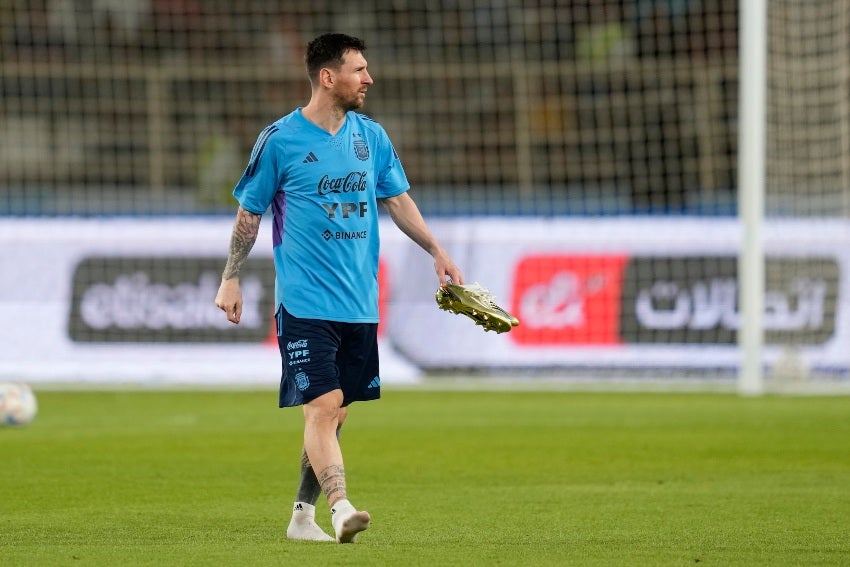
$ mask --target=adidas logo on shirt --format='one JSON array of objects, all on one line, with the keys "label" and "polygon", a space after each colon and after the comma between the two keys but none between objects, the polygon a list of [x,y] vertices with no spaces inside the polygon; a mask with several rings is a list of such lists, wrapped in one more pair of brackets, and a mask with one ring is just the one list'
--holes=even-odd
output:
[{"label": "adidas logo on shirt", "polygon": [[307,155],[302,162],[303,163],[312,163],[317,162],[319,161],[316,155],[311,151]]}]

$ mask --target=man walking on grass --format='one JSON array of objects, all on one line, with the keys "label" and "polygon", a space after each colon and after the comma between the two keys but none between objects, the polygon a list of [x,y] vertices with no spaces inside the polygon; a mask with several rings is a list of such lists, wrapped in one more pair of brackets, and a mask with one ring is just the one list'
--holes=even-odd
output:
[{"label": "man walking on grass", "polygon": [[[377,204],[382,203],[397,227],[432,256],[439,284],[463,283],[462,274],[428,228],[416,204],[408,194],[409,184],[401,163],[383,127],[355,110],[361,107],[373,81],[368,72],[363,40],[343,34],[325,34],[314,39],[307,46],[306,65],[312,88],[311,101],[265,128],[259,135],[246,168],[233,193],[239,203],[228,256],[215,302],[234,324],[241,318],[242,296],[239,281],[240,270],[256,240],[262,214],[271,206],[273,214],[273,247],[276,276],[276,322],[282,365],[279,406],[303,406],[304,432],[300,483],[286,537],[298,540],[353,542],[358,533],[368,528],[372,517],[349,502],[339,434],[352,402],[380,398],[377,339],[379,242]],[[323,492],[331,511],[335,538],[327,535],[315,521],[315,503]]]}]

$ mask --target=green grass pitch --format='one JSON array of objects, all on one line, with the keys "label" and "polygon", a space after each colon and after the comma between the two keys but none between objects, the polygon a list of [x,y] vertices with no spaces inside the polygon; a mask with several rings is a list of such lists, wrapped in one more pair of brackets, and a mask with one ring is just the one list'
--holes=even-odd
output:
[{"label": "green grass pitch", "polygon": [[[379,402],[354,404],[342,437],[351,500],[374,516],[372,526],[354,545],[290,542],[283,537],[297,480],[301,438],[301,410],[277,410],[275,392],[38,392],[41,413],[28,428],[0,429],[0,562],[4,565],[323,565],[464,566],[475,565],[850,565],[850,400],[840,397],[770,397],[747,399],[725,394],[641,394],[553,392],[444,392],[390,388]],[[322,502],[317,511],[320,524],[329,529],[328,507]]]}]

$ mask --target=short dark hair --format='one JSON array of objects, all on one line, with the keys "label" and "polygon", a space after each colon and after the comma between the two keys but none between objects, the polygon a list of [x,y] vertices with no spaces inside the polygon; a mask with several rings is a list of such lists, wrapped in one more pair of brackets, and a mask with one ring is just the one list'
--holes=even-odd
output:
[{"label": "short dark hair", "polygon": [[344,53],[349,50],[353,50],[363,53],[366,48],[365,44],[361,39],[341,33],[328,33],[319,36],[308,43],[306,54],[306,65],[308,75],[311,81],[315,81],[321,68],[330,65],[337,67],[342,66]]}]

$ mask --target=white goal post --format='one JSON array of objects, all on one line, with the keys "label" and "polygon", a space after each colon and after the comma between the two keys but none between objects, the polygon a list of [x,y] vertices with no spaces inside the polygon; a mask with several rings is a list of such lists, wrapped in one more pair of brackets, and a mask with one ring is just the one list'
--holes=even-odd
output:
[{"label": "white goal post", "polygon": [[742,226],[742,244],[739,259],[740,289],[739,295],[741,320],[738,342],[742,357],[737,383],[739,392],[744,395],[758,395],[764,392],[763,359],[763,345],[764,341],[763,322],[765,282],[762,230],[764,210],[765,174],[766,68],[767,26],[766,17],[766,0],[751,0],[740,3],[740,65],[739,161],[739,213]]}]

